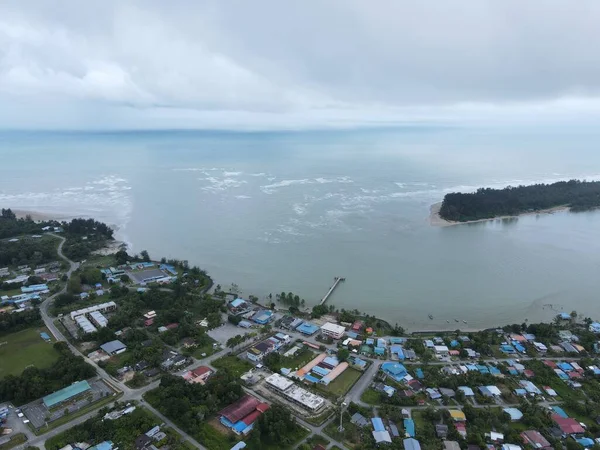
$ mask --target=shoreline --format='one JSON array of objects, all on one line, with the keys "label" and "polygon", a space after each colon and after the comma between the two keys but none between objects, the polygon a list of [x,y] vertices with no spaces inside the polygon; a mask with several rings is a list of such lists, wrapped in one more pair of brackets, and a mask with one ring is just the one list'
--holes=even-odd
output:
[{"label": "shoreline", "polygon": [[432,227],[443,227],[486,222],[497,220],[514,219],[523,216],[543,214],[552,214],[556,212],[568,211],[569,207],[564,205],[531,212],[525,212],[517,215],[499,216],[491,218],[481,219],[461,222],[457,221],[449,221],[442,218],[439,214],[442,204],[442,202],[438,202],[431,205],[430,208],[429,222]]},{"label": "shoreline", "polygon": [[35,210],[21,209],[12,209],[12,211],[18,219],[24,219],[29,215],[34,222],[53,221],[63,221],[70,220],[79,216],[71,214],[44,212]]}]

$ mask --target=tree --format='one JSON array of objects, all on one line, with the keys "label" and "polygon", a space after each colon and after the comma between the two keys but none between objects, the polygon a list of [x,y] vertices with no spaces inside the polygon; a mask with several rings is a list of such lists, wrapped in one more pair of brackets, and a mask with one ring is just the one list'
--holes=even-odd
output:
[{"label": "tree", "polygon": [[150,256],[147,250],[142,250],[140,254],[140,255],[144,262],[150,262],[151,260]]},{"label": "tree", "polygon": [[129,261],[130,257],[126,251],[124,250],[120,250],[115,254],[115,258],[118,265],[122,265],[127,263]]},{"label": "tree", "polygon": [[570,314],[571,319],[574,321],[576,321],[578,315],[576,311],[574,309]]},{"label": "tree", "polygon": [[129,282],[131,279],[129,275],[127,274],[123,274],[122,276],[121,274],[120,280],[125,283]]},{"label": "tree", "polygon": [[338,359],[342,362],[347,360],[350,354],[349,350],[344,348],[340,348],[337,353]]}]

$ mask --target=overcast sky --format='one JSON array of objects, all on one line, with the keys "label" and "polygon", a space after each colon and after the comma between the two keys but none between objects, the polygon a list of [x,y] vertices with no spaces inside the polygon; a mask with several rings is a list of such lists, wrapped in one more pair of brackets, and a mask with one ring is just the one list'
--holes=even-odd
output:
[{"label": "overcast sky", "polygon": [[239,0],[49,1],[7,0],[0,3],[0,128],[55,128],[290,128],[392,124],[411,122],[520,123],[586,121],[600,120],[600,2],[596,0],[492,0],[453,1],[353,0]]}]

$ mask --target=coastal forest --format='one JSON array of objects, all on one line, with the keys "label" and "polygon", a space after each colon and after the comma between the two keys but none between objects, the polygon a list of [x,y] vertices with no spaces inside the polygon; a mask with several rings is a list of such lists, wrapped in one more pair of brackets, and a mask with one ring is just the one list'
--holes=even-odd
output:
[{"label": "coastal forest", "polygon": [[448,221],[463,222],[506,216],[512,216],[562,206],[568,207],[573,212],[589,210],[600,206],[600,181],[591,181],[572,180],[546,184],[539,184],[513,187],[509,186],[503,189],[480,188],[475,193],[450,193],[445,196],[439,212],[440,217]]}]

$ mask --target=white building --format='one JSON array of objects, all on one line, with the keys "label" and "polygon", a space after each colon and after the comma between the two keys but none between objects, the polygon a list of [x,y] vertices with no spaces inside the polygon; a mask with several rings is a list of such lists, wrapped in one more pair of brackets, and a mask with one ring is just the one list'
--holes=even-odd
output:
[{"label": "white building", "polygon": [[74,320],[83,331],[85,333],[92,333],[97,331],[97,328],[89,321],[85,315],[79,315],[74,317]]},{"label": "white building", "polygon": [[89,314],[89,315],[92,322],[97,326],[101,328],[105,328],[108,324],[108,320],[98,311],[94,311]]},{"label": "white building", "polygon": [[538,342],[533,342],[533,344],[536,350],[541,353],[546,353],[547,351],[547,346],[542,343]]},{"label": "white building", "polygon": [[321,331],[323,335],[330,337],[334,339],[341,339],[343,336],[345,331],[345,327],[330,322],[327,322],[321,327]]},{"label": "white building", "polygon": [[266,385],[270,388],[278,393],[288,400],[299,405],[312,412],[316,412],[323,408],[326,404],[325,399],[298,386],[288,379],[280,375],[275,373],[265,379]]},{"label": "white building", "polygon": [[74,320],[77,316],[86,315],[91,313],[95,311],[98,311],[103,313],[112,311],[116,309],[116,303],[112,301],[105,303],[96,305],[86,308],[70,312],[71,319]]},{"label": "white building", "polygon": [[444,345],[435,345],[434,348],[435,352],[437,355],[446,356],[448,355],[449,351],[448,347]]}]

